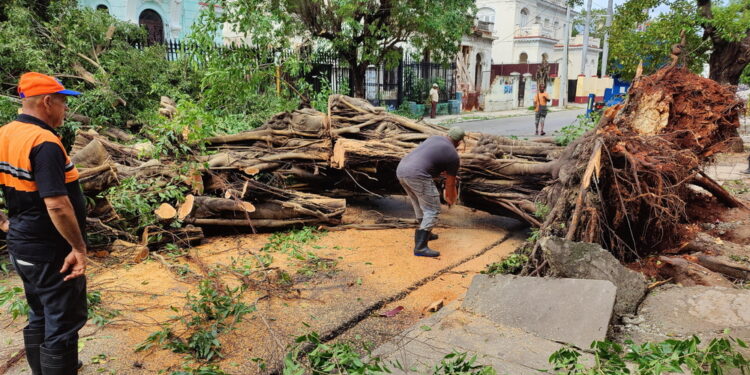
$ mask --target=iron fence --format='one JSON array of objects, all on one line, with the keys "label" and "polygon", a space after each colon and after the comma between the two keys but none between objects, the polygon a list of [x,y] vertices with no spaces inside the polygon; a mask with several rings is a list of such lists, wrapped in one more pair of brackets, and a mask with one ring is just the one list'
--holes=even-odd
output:
[{"label": "iron fence", "polygon": [[[398,108],[405,100],[424,104],[427,100],[429,90],[434,82],[440,86],[440,100],[444,101],[455,97],[456,87],[455,73],[456,67],[455,63],[443,64],[426,61],[415,61],[406,54],[396,67],[388,67],[384,64],[372,65],[367,69],[365,79],[365,98],[375,105],[388,107],[392,109]],[[303,77],[315,91],[321,91],[327,88],[334,92],[353,96],[354,92],[352,83],[354,71],[347,62],[332,52],[300,52],[285,50],[274,51],[250,47],[243,45],[215,45],[212,52],[219,51],[219,55],[242,52],[244,56],[249,56],[264,64],[272,64],[276,61],[282,61],[293,56],[310,62],[312,68]],[[201,67],[205,62],[200,56],[205,55],[201,49],[206,47],[180,40],[168,40],[161,44],[165,49],[165,58],[169,61],[176,61],[182,58],[191,58],[194,63]],[[134,43],[134,47],[139,49],[151,44]]]}]

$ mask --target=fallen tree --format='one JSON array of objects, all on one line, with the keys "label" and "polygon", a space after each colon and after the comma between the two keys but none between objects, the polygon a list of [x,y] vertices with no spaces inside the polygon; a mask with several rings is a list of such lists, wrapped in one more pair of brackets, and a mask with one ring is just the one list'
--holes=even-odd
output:
[{"label": "fallen tree", "polygon": [[[743,104],[730,89],[682,69],[669,66],[652,75],[636,79],[624,104],[608,109],[595,129],[568,147],[558,160],[560,168],[555,174],[556,181],[542,190],[541,201],[549,210],[539,230],[541,236],[553,235],[576,241],[598,243],[613,253],[622,261],[634,261],[667,249],[678,248],[686,240],[683,230],[691,204],[707,194],[712,196],[727,207],[743,207],[742,203],[702,172],[702,166],[711,161],[714,155],[728,149],[738,136],[739,118]],[[546,262],[536,244],[531,252],[531,261],[523,272],[537,274],[546,272]],[[683,262],[673,261],[673,270],[682,266]]]},{"label": "fallen tree", "polygon": [[[623,261],[632,261],[681,244],[682,229],[691,200],[700,194],[712,196],[730,208],[744,205],[701,171],[701,167],[736,141],[740,103],[730,90],[679,68],[668,67],[653,75],[636,79],[625,104],[608,109],[594,130],[564,148],[545,142],[532,142],[469,132],[461,149],[460,200],[466,206],[528,222],[543,236],[554,235],[577,241],[598,243]],[[139,160],[145,146],[123,146],[91,131],[79,135],[73,157],[82,167],[86,191],[95,193],[123,177],[147,179],[160,186],[171,183],[185,184],[194,192],[164,209],[163,225],[230,226],[274,229],[298,225],[339,225],[347,203],[343,198],[403,194],[394,172],[399,160],[429,136],[446,134],[446,128],[400,117],[361,100],[334,94],[329,99],[327,115],[308,108],[275,115],[262,127],[241,133],[207,139],[211,154],[194,158],[200,166],[188,175],[180,167],[184,160]],[[524,273],[545,273],[546,263],[535,245]]]}]

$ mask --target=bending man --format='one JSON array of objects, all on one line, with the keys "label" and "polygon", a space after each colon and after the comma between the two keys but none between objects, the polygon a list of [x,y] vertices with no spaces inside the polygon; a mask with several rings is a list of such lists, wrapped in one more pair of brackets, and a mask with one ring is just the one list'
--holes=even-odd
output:
[{"label": "bending man", "polygon": [[453,127],[449,131],[447,136],[433,136],[427,139],[415,149],[402,159],[397,168],[397,177],[411,201],[417,219],[420,223],[420,227],[415,232],[414,256],[437,257],[440,253],[429,248],[427,242],[438,238],[430,232],[437,222],[440,211],[440,199],[438,190],[433,180],[442,173],[446,174],[445,199],[449,205],[455,204],[457,193],[456,177],[459,169],[459,156],[456,149],[464,137],[464,131],[458,127]]},{"label": "bending man", "polygon": [[19,82],[18,91],[22,101],[22,112],[15,120],[0,128],[0,184],[8,207],[9,225],[0,214],[0,229],[8,230],[7,243],[11,261],[22,281],[30,309],[27,326],[23,330],[27,359],[33,375],[74,375],[80,365],[78,359],[78,332],[87,321],[86,282],[85,278],[86,260],[86,243],[84,238],[85,202],[78,180],[78,172],[68,156],[55,130],[61,126],[67,109],[67,97],[81,94],[67,89],[52,77],[33,72],[22,75]]}]

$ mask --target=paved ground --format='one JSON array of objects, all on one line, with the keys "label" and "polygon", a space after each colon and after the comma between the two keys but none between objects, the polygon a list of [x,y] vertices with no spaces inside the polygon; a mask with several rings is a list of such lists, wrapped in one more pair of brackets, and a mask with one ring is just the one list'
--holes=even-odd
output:
[{"label": "paved ground", "polygon": [[[496,135],[526,137],[534,136],[534,115],[524,115],[522,116],[510,117],[485,120],[462,122],[455,124],[470,132],[479,132]],[[563,127],[570,124],[576,120],[577,116],[585,113],[585,109],[575,109],[573,110],[550,112],[547,117],[545,124],[545,131],[548,135],[552,135]]]}]

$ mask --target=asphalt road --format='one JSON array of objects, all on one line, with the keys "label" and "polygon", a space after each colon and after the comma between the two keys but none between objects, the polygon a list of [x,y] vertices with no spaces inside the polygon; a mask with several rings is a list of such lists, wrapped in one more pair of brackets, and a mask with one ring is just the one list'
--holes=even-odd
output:
[{"label": "asphalt road", "polygon": [[[474,132],[479,132],[496,135],[506,136],[533,137],[535,128],[533,115],[522,116],[484,120],[461,122],[456,124],[467,131]],[[554,135],[559,129],[574,122],[577,116],[585,113],[585,109],[575,109],[548,113],[545,123],[545,131],[548,137]]]}]

